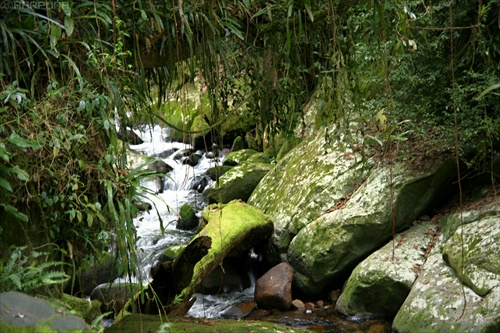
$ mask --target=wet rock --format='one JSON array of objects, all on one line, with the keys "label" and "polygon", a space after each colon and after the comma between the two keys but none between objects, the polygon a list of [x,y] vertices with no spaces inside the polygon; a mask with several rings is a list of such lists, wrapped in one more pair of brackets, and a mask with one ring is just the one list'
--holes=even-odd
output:
[{"label": "wet rock", "polygon": [[193,229],[197,227],[199,223],[199,219],[196,215],[192,207],[188,204],[185,204],[181,206],[179,213],[180,218],[177,222],[177,226],[176,224],[177,229],[188,230],[189,230]]},{"label": "wet rock", "polygon": [[212,181],[210,177],[206,175],[199,175],[194,177],[190,185],[190,190],[194,190],[198,192],[198,193],[202,193],[205,189]]},{"label": "wet rock", "polygon": [[242,271],[227,258],[226,258],[223,263],[216,268],[203,282],[198,291],[199,292],[205,294],[214,294],[228,293],[236,291],[240,292],[250,287],[250,279],[246,271]]},{"label": "wet rock", "polygon": [[174,155],[173,159],[176,160],[181,160],[184,158],[191,156],[195,151],[195,150],[191,148],[187,148],[185,149],[180,150]]},{"label": "wet rock", "polygon": [[221,315],[222,318],[233,319],[240,319],[245,317],[249,315],[257,306],[255,302],[256,301],[249,301],[247,302],[234,305],[233,305],[224,311]]},{"label": "wet rock", "polygon": [[202,155],[198,153],[192,153],[191,155],[187,157],[184,157],[180,160],[182,160],[182,164],[193,166],[193,167],[197,165],[202,157]]},{"label": "wet rock", "polygon": [[367,317],[371,316],[393,318],[406,298],[419,272],[416,268],[422,266],[425,260],[421,248],[425,249],[437,231],[435,225],[429,221],[417,224],[406,232],[400,234],[395,237],[394,259],[392,255],[393,245],[392,241],[379,250],[372,254],[358,265],[353,271],[345,285],[344,290],[338,299],[336,306],[337,310],[347,316]]},{"label": "wet rock", "polygon": [[232,150],[233,152],[241,150],[245,148],[245,143],[244,139],[240,136],[237,136],[234,140],[231,148],[231,152]]},{"label": "wet rock", "polygon": [[0,330],[3,332],[57,332],[64,333],[91,332],[84,320],[53,304],[46,300],[29,296],[20,292],[12,291],[0,293]]},{"label": "wet rock", "polygon": [[160,174],[166,174],[171,171],[173,170],[173,168],[165,162],[161,160],[158,160],[150,164],[148,168],[153,171]]},{"label": "wet rock", "polygon": [[288,263],[281,263],[270,269],[270,270],[257,280],[255,288],[255,299],[259,308],[270,309],[288,310],[292,304],[292,298],[291,289],[294,270]]},{"label": "wet rock", "polygon": [[[177,257],[172,273],[167,275],[170,279],[157,275],[153,279],[152,285],[155,289],[162,287],[170,289],[166,298],[161,301],[170,306],[169,316],[184,316],[192,305],[192,295],[206,278],[225,258],[238,252],[248,254],[250,248],[256,244],[266,240],[272,232],[273,224],[261,211],[240,201],[235,200],[225,205],[212,205],[203,210],[202,217],[206,224],[191,241],[183,252]],[[171,304],[172,299],[168,297],[176,295],[183,301],[179,303]],[[186,266],[179,265],[185,260]]]},{"label": "wet rock", "polygon": [[169,157],[179,149],[175,148],[171,148],[173,149],[169,149],[162,152],[154,155],[154,157],[164,159]]},{"label": "wet rock", "polygon": [[91,300],[96,300],[102,303],[102,311],[105,312],[112,311],[118,313],[122,310],[127,301],[131,298],[138,292],[143,289],[140,284],[126,283],[106,283],[98,286],[91,292],[90,297]]},{"label": "wet rock", "polygon": [[222,166],[217,166],[207,169],[206,174],[207,175],[214,181],[217,181],[221,176],[232,168],[231,166],[224,165]]},{"label": "wet rock", "polygon": [[212,188],[210,190],[208,197],[209,203],[226,203],[236,199],[239,199],[243,201],[247,200],[262,178],[272,169],[271,165],[259,163],[255,164],[245,162],[229,170],[220,177],[218,183]]}]

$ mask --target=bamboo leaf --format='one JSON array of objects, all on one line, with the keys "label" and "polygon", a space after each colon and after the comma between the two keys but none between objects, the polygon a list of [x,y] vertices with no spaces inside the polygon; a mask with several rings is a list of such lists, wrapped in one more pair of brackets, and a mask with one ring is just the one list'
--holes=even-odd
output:
[{"label": "bamboo leaf", "polygon": [[66,16],[64,20],[64,25],[66,29],[67,36],[70,37],[72,34],[74,30],[74,21],[71,17],[67,16]]},{"label": "bamboo leaf", "polygon": [[13,190],[9,182],[4,178],[1,178],[0,176],[0,187],[1,187],[10,192],[13,192]]}]

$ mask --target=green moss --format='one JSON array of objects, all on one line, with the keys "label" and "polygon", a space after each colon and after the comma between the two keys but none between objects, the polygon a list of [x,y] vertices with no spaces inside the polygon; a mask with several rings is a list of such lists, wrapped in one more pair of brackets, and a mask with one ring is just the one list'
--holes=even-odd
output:
[{"label": "green moss", "polygon": [[61,301],[69,307],[69,309],[75,311],[77,315],[84,319],[88,324],[91,324],[95,318],[101,314],[100,310],[101,304],[100,302],[95,300],[91,301],[77,297],[66,294],[63,294]]},{"label": "green moss", "polygon": [[162,255],[163,259],[168,260],[173,260],[183,251],[186,246],[184,245],[175,245],[167,248],[162,252]]},{"label": "green moss", "polygon": [[229,153],[226,157],[224,161],[224,165],[231,166],[235,166],[241,164],[248,159],[253,155],[257,153],[257,151],[252,149],[243,149],[233,152]]},{"label": "green moss", "polygon": [[232,166],[224,165],[222,166],[217,166],[209,168],[206,172],[206,173],[212,180],[217,181],[221,176],[232,168],[234,168]]},{"label": "green moss", "polygon": [[[263,332],[276,333],[288,333],[299,332],[306,333],[311,331],[302,329],[298,329],[268,322],[237,320],[230,320],[226,319],[222,320],[190,319],[191,320],[160,317],[149,315],[129,315],[119,322],[109,328],[105,329],[104,333],[143,333],[147,332],[194,333],[202,332],[207,333],[232,332],[243,333],[259,333]],[[162,332],[161,327],[164,328]]]},{"label": "green moss", "polygon": [[272,168],[269,164],[253,164],[245,162],[244,164],[235,167],[225,173],[219,180],[217,186],[211,189],[208,197],[210,203],[227,203],[233,200],[238,199],[245,201],[248,199],[260,181]]}]

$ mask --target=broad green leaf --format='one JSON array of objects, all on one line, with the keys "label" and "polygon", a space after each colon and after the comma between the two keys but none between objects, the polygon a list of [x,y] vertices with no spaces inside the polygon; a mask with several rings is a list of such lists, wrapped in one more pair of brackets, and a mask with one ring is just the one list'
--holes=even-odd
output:
[{"label": "broad green leaf", "polygon": [[17,165],[11,168],[11,169],[17,176],[20,180],[27,181],[30,179],[29,175],[26,171],[22,169],[18,166]]},{"label": "broad green leaf", "polygon": [[308,1],[306,1],[304,5],[305,5],[305,8],[308,14],[311,21],[312,22],[314,22],[314,17],[311,9],[310,2]]},{"label": "broad green leaf", "polygon": [[66,31],[68,37],[70,37],[72,34],[74,30],[74,21],[71,17],[67,16],[66,16],[64,20],[64,24]]},{"label": "broad green leaf", "polygon": [[5,179],[0,177],[0,187],[4,188],[5,189],[10,192],[13,192],[13,190],[9,182]]},{"label": "broad green leaf", "polygon": [[7,204],[5,205],[3,205],[6,212],[13,216],[19,220],[24,222],[28,222],[28,216],[18,211],[18,209],[11,205]]},{"label": "broad green leaf", "polygon": [[21,148],[28,148],[37,149],[41,147],[43,145],[41,145],[36,141],[32,141],[25,139],[21,137],[16,133],[12,133],[8,138],[7,136],[7,141],[8,141],[17,146]]}]

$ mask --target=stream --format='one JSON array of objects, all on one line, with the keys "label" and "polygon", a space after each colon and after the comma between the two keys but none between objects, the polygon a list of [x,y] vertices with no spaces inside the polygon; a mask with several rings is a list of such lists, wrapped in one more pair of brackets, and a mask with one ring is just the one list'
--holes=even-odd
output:
[{"label": "stream", "polygon": [[[147,284],[151,279],[150,272],[151,268],[158,260],[163,250],[171,246],[187,244],[195,234],[191,231],[180,230],[176,228],[180,207],[187,203],[191,205],[199,217],[206,204],[199,187],[200,180],[204,181],[203,188],[212,186],[214,182],[205,175],[208,168],[223,164],[226,153],[220,150],[216,153],[203,151],[194,151],[190,145],[169,140],[169,129],[157,125],[153,127],[146,127],[141,131],[135,131],[144,142],[137,145],[130,145],[131,149],[140,154],[160,159],[168,165],[171,169],[163,180],[163,185],[156,179],[150,179],[140,184],[154,193],[145,193],[147,200],[154,207],[148,212],[142,212],[134,220],[139,240],[136,245],[141,251],[140,278],[141,283]],[[206,295],[195,293],[196,301],[188,313],[187,317],[202,318],[216,318],[232,305],[246,301],[253,300],[254,286],[255,279],[250,275],[251,287],[241,291],[233,291],[216,295]],[[158,214],[161,218],[166,230],[162,236]],[[188,161],[189,157],[195,155],[195,159]],[[140,161],[135,161],[134,166],[140,165]]]},{"label": "stream", "polygon": [[[145,127],[140,131],[135,131],[144,142],[137,145],[130,145],[131,149],[139,154],[160,159],[168,165],[170,170],[162,183],[157,179],[142,181],[141,185],[150,190],[144,195],[154,208],[138,215],[134,220],[139,239],[136,245],[140,250],[140,278],[136,279],[146,285],[151,280],[150,269],[158,261],[163,250],[171,246],[188,244],[196,232],[176,229],[180,207],[187,203],[191,205],[199,218],[206,205],[202,190],[215,184],[205,173],[208,169],[224,162],[227,151],[214,149],[217,152],[196,151],[188,144],[173,142],[169,139],[169,129],[157,125]],[[334,305],[330,304],[323,307],[317,307],[313,312],[293,310],[284,313],[272,311],[255,310],[248,318],[269,321],[291,326],[302,327],[318,332],[360,332],[381,333],[390,332],[390,323],[383,320],[362,318],[347,320],[338,316],[334,309]],[[225,317],[236,305],[253,303],[254,296],[255,278],[249,271],[250,288],[245,289],[226,291],[223,286],[217,295],[195,293],[196,301],[187,314],[187,317],[209,319]],[[130,157],[133,168],[145,162],[133,153]],[[166,231],[162,235],[158,213],[163,222]]]}]

